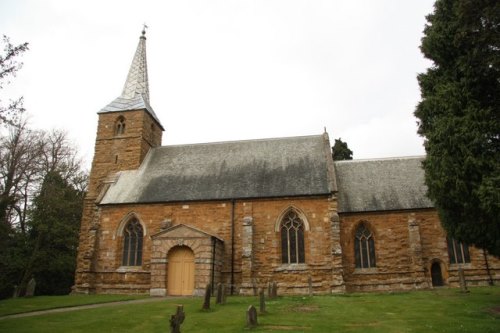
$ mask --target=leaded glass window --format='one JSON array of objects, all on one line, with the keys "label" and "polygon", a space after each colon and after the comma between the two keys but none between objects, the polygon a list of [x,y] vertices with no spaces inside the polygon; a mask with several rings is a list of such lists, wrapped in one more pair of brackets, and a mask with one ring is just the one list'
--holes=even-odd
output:
[{"label": "leaded glass window", "polygon": [[282,263],[288,264],[301,263],[305,263],[304,246],[304,224],[296,212],[290,211],[285,216],[281,224],[281,241],[282,259]]},{"label": "leaded glass window", "polygon": [[459,264],[470,263],[470,256],[469,252],[468,247],[467,245],[460,242],[457,242],[455,239],[451,238],[447,238],[449,258],[450,260],[450,264]]},{"label": "leaded glass window", "polygon": [[142,265],[142,258],[143,236],[143,229],[141,225],[137,219],[129,221],[124,230],[124,236],[123,253],[122,266],[138,266]]},{"label": "leaded glass window", "polygon": [[355,244],[355,262],[356,268],[368,268],[375,267],[375,251],[374,240],[373,235],[369,228],[363,223],[358,226],[356,230],[354,242]]}]

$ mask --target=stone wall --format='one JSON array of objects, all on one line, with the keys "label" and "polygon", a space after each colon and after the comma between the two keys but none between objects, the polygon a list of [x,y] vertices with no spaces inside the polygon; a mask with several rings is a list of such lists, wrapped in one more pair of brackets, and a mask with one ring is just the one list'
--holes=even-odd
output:
[{"label": "stone wall", "polygon": [[[486,266],[483,251],[470,246],[471,263],[460,265],[450,265],[448,255],[445,231],[441,227],[437,212],[432,208],[427,210],[341,214],[341,234],[346,285],[348,291],[401,290],[428,288],[432,287],[430,269],[433,262],[439,262],[441,266],[445,285],[458,287],[458,266],[464,267],[467,280],[470,285],[486,285],[490,279]],[[376,268],[355,269],[354,254],[354,231],[361,221],[368,225],[374,235],[376,259]],[[500,277],[500,260],[492,256],[488,256],[489,270],[492,280],[498,281]]]},{"label": "stone wall", "polygon": [[[203,232],[217,237],[224,241],[218,262],[218,279],[229,286],[233,283],[233,289],[235,293],[251,294],[255,288],[264,287],[271,281],[277,281],[280,293],[288,294],[308,293],[308,279],[311,275],[315,293],[329,293],[333,289],[343,291],[343,283],[342,276],[334,276],[334,267],[341,273],[341,261],[333,260],[333,247],[331,242],[333,201],[326,197],[314,198],[307,198],[242,201],[230,201],[135,205],[103,206],[99,208],[99,228],[96,232],[96,261],[93,267],[98,277],[89,288],[99,292],[105,289],[114,289],[118,292],[124,291],[123,278],[119,271],[126,269],[120,265],[123,239],[119,232],[124,224],[133,216],[139,220],[144,227],[143,265],[135,271],[142,276],[146,272],[152,272],[152,251],[154,243],[150,236],[161,231],[162,222],[167,220],[174,226],[181,224],[196,228]],[[305,240],[305,264],[285,265],[281,263],[279,223],[281,217],[288,209],[294,209],[300,213],[306,225]],[[152,289],[162,289],[152,282],[148,284],[134,283],[130,287],[132,292],[140,291],[147,293]],[[234,220],[234,245],[231,240],[232,216]],[[80,281],[79,285],[92,283],[89,279]],[[136,273],[133,271],[126,271],[128,278]],[[340,255],[337,245],[336,256]]]},{"label": "stone wall", "polygon": [[[96,284],[97,278],[93,273],[96,269],[97,254],[99,250],[98,234],[102,232],[100,228],[101,220],[95,202],[106,189],[106,179],[113,176],[118,171],[135,169],[139,167],[150,148],[161,145],[162,131],[159,126],[145,110],[130,111],[99,114],[99,119],[96,138],[95,149],[89,181],[88,191],[85,199],[80,230],[74,292],[87,293],[95,292],[92,286]],[[123,134],[117,135],[115,131],[116,120],[120,117],[125,117],[125,130]]]}]

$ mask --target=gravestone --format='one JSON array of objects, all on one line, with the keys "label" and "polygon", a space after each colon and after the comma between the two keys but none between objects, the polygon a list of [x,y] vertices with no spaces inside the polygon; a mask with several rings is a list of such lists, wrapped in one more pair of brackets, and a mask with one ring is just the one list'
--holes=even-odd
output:
[{"label": "gravestone", "polygon": [[277,298],[277,291],[278,285],[277,287],[277,282],[274,281],[272,284],[272,296],[273,300],[275,298]]},{"label": "gravestone", "polygon": [[171,316],[170,321],[170,332],[173,333],[180,333],[180,327],[183,322],[185,318],[185,314],[183,310],[183,305],[179,305],[178,304],[177,309],[175,314]]},{"label": "gravestone", "polygon": [[260,307],[259,311],[261,314],[266,313],[265,299],[265,295],[264,290],[262,287],[259,291],[259,296],[260,304],[259,302]]},{"label": "gravestone", "polygon": [[222,284],[221,295],[221,304],[226,304],[226,289],[225,284]]},{"label": "gravestone", "polygon": [[272,297],[272,286],[271,282],[268,282],[268,298],[271,299]]},{"label": "gravestone", "polygon": [[246,319],[247,327],[252,328],[257,326],[258,325],[257,318],[257,313],[256,309],[252,304],[248,309],[246,313]]},{"label": "gravestone", "polygon": [[309,295],[309,296],[313,296],[312,280],[312,278],[310,275],[308,278]]},{"label": "gravestone", "polygon": [[458,270],[459,280],[460,287],[462,292],[465,293],[469,292],[467,288],[467,285],[463,268],[460,267]]},{"label": "gravestone", "polygon": [[29,281],[27,285],[26,290],[25,297],[33,297],[35,292],[36,284],[36,282],[33,276]]},{"label": "gravestone", "polygon": [[210,283],[206,285],[206,287],[205,292],[203,305],[202,309],[205,310],[209,310],[210,308],[211,289],[211,287]]},{"label": "gravestone", "polygon": [[17,285],[14,285],[13,294],[12,298],[17,298],[19,295],[19,289]]},{"label": "gravestone", "polygon": [[222,300],[223,296],[222,295],[223,289],[223,285],[220,283],[218,283],[217,286],[216,303],[217,304],[222,304]]}]

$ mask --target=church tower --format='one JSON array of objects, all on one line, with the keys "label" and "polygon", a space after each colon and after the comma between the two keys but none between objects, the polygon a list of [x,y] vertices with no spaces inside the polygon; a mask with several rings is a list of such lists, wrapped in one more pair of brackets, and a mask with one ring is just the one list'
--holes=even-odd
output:
[{"label": "church tower", "polygon": [[98,123],[94,155],[89,180],[88,191],[85,199],[80,234],[80,243],[77,260],[77,268],[75,280],[75,292],[83,292],[88,293],[93,291],[93,284],[95,260],[94,255],[96,251],[99,224],[98,213],[96,205],[100,194],[105,189],[107,180],[120,171],[138,169],[150,149],[161,145],[162,133],[164,129],[150,104],[146,52],[146,45],[145,28],[143,30],[121,95],[98,112]]}]

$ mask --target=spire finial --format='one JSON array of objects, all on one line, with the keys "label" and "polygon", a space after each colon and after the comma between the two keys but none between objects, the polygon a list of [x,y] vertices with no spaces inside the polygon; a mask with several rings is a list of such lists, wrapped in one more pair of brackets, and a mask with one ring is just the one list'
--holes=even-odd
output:
[{"label": "spire finial", "polygon": [[146,31],[146,29],[149,27],[144,23],[143,25],[142,36],[145,37]]}]

